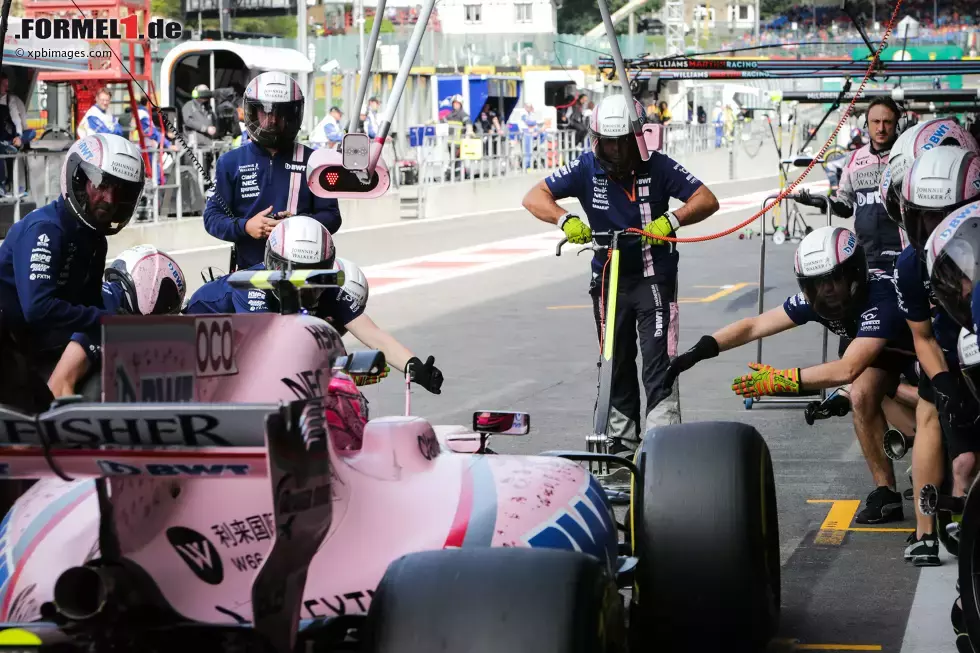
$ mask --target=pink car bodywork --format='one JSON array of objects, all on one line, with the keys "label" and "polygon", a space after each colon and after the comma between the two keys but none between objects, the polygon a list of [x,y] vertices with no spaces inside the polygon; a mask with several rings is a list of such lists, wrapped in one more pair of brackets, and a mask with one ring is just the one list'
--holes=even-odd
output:
[{"label": "pink car bodywork", "polygon": [[[53,585],[62,571],[97,556],[99,515],[93,478],[107,469],[93,458],[108,458],[110,492],[122,554],[142,566],[155,580],[167,600],[179,613],[201,622],[225,623],[252,619],[251,584],[275,537],[265,449],[256,447],[204,448],[175,454],[162,446],[153,450],[107,450],[57,458],[64,472],[79,480],[68,482],[56,478],[37,461],[19,460],[8,445],[0,453],[10,475],[44,478],[17,501],[0,526],[0,620],[25,621],[38,618],[40,603],[52,600]],[[374,418],[362,426],[363,446],[355,448],[357,418],[343,440],[331,424],[333,523],[308,572],[301,618],[364,613],[388,564],[408,552],[454,547],[546,546],[587,551],[612,565],[615,561],[617,534],[609,504],[595,480],[580,465],[555,457],[473,455],[453,452],[471,447],[477,436],[465,427],[434,427],[420,417]],[[109,402],[215,402],[272,404],[322,395],[329,382],[350,390],[349,379],[330,373],[334,358],[345,353],[337,332],[320,319],[304,315],[240,315],[109,318],[104,325],[104,401]],[[128,435],[127,423],[112,424],[108,427],[120,442]],[[347,413],[332,419],[352,419]]]}]

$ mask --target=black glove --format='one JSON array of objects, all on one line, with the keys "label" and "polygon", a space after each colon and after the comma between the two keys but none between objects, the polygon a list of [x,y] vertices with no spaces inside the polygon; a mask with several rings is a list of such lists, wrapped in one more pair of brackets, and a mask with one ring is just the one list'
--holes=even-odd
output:
[{"label": "black glove", "polygon": [[441,394],[441,386],[443,382],[443,374],[438,368],[434,366],[434,356],[429,356],[424,365],[418,357],[411,358],[406,365],[406,370],[412,382],[417,384],[434,394]]},{"label": "black glove", "polygon": [[720,350],[717,342],[711,335],[705,335],[699,340],[697,344],[686,352],[675,357],[671,362],[668,368],[664,381],[664,387],[668,389],[672,388],[674,381],[679,374],[689,369],[700,361],[718,356]]},{"label": "black glove", "polygon": [[813,196],[807,189],[803,189],[797,192],[796,202],[803,205],[826,210],[827,202],[827,198],[822,196]]}]

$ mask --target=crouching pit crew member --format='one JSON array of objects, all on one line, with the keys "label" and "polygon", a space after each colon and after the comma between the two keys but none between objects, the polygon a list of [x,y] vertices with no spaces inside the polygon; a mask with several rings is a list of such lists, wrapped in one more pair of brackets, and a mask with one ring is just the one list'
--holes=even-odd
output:
[{"label": "crouching pit crew member", "polygon": [[[648,161],[643,161],[631,125],[625,97],[617,94],[602,99],[593,114],[590,125],[592,148],[532,188],[523,199],[523,206],[538,219],[558,226],[572,244],[586,244],[592,240],[592,232],[636,228],[653,235],[673,237],[679,227],[700,222],[718,211],[719,203],[712,192],[671,157],[652,151]],[[620,273],[616,304],[611,406],[609,421],[610,452],[622,454],[638,448],[641,440],[641,401],[637,378],[637,333],[640,341],[648,426],[680,423],[679,398],[664,381],[671,357],[677,354],[677,288],[678,254],[676,244],[653,238],[624,238],[621,246]],[[590,289],[597,331],[601,343],[604,305],[603,289],[608,287],[607,252],[600,250],[593,257]],[[585,211],[588,223],[557,205],[556,199],[576,197]],[[668,211],[671,197],[685,203],[675,211]],[[642,108],[636,103],[637,115],[646,116]]]},{"label": "crouching pit crew member", "polygon": [[[103,300],[106,310],[119,315],[179,315],[185,297],[186,285],[182,270],[174,259],[150,245],[139,245],[122,252],[106,267],[102,289]],[[48,386],[55,398],[76,394],[76,388],[84,386],[83,397],[99,402],[101,395],[101,340],[93,340],[88,333],[81,332],[74,334],[51,375]]]},{"label": "crouching pit crew member", "polygon": [[[882,407],[883,399],[898,388],[900,374],[914,363],[911,333],[899,313],[892,280],[879,272],[870,273],[864,251],[854,233],[844,227],[817,228],[802,240],[796,252],[794,268],[801,292],[787,299],[782,306],[753,317],[742,319],[702,338],[693,348],[675,358],[670,365],[667,382],[672,384],[678,375],[702,360],[715,357],[721,352],[812,322],[818,322],[842,338],[851,339],[841,359],[806,368],[777,369],[768,365],[750,363],[751,374],[733,379],[732,390],[744,397],[758,397],[766,395],[797,395],[850,383],[855,431],[876,486],[867,498],[865,506],[855,518],[858,523],[873,524],[903,520],[902,496],[897,492],[894,471],[880,443],[887,424]],[[909,411],[889,399],[890,409]]]},{"label": "crouching pit crew member", "polygon": [[107,236],[118,233],[129,223],[143,193],[146,173],[143,159],[135,144],[121,137],[110,134],[96,134],[75,142],[68,151],[62,169],[60,195],[51,203],[34,211],[13,225],[0,246],[0,309],[4,343],[0,343],[3,359],[0,383],[5,400],[26,409],[25,401],[35,410],[46,409],[50,396],[36,396],[37,382],[45,395],[49,393],[45,385],[74,333],[84,333],[98,342],[100,318],[110,312],[103,305],[102,282],[107,252]]},{"label": "crouching pit crew member", "polygon": [[[957,352],[959,325],[940,307],[933,308],[925,253],[928,241],[938,224],[948,215],[976,198],[980,184],[980,160],[975,153],[956,146],[940,146],[925,151],[908,166],[900,187],[899,216],[890,215],[908,234],[911,245],[905,249],[897,261],[894,278],[899,309],[912,331],[915,349],[921,371],[919,387],[920,400],[916,413],[916,445],[912,451],[913,496],[917,497],[925,484],[941,486],[945,472],[944,433],[950,457],[956,460],[968,455],[970,470],[965,469],[963,462],[954,463],[953,493],[958,496],[965,494],[972,465],[975,438],[972,433],[980,409],[972,399],[963,382]],[[933,517],[925,515],[916,507],[916,533],[910,537],[904,558],[917,566],[940,566],[939,545]]]},{"label": "crouching pit crew member", "polygon": [[263,261],[266,240],[281,218],[299,214],[310,216],[334,234],[342,224],[337,199],[314,196],[306,183],[306,164],[313,150],[295,141],[303,119],[305,98],[297,82],[282,72],[264,72],[250,81],[243,95],[244,124],[249,140],[244,145],[221,155],[217,161],[214,190],[209,195],[204,214],[205,230],[214,237],[235,244],[235,264],[238,269],[249,268]]},{"label": "crouching pit crew member", "polygon": [[[344,275],[358,282],[338,289],[309,288],[300,290],[301,301],[309,313],[330,322],[342,335],[348,331],[367,347],[382,351],[391,365],[409,375],[412,381],[434,394],[440,394],[443,380],[442,372],[434,365],[434,357],[430,355],[424,364],[409,350],[375,324],[365,312],[367,281],[351,262],[344,261]],[[308,216],[292,216],[281,221],[271,232],[265,248],[265,262],[252,266],[248,270],[277,270],[285,272],[307,269],[333,269],[335,265],[335,248],[330,234],[322,224]],[[205,284],[194,293],[184,311],[189,314],[206,313],[241,313],[279,311],[279,301],[274,291],[232,288],[226,276]],[[363,297],[358,297],[361,287],[365,291]]]}]

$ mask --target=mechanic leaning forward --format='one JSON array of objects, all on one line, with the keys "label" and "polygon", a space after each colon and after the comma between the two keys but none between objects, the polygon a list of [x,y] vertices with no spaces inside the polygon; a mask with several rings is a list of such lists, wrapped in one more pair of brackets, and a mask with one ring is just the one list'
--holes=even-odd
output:
[{"label": "mechanic leaning forward", "polygon": [[220,156],[216,168],[214,190],[209,193],[204,213],[204,224],[208,233],[217,238],[235,244],[235,268],[243,269],[263,262],[265,241],[280,219],[295,214],[309,215],[325,226],[331,234],[341,227],[341,217],[337,200],[332,198],[319,198],[313,195],[306,183],[306,164],[313,150],[294,141],[303,121],[305,100],[299,85],[288,75],[278,72],[265,72],[251,80],[243,94],[244,124],[250,141]]},{"label": "mechanic leaning forward", "polygon": [[[912,335],[899,311],[893,280],[879,270],[869,271],[865,253],[853,232],[842,227],[825,226],[814,230],[801,241],[795,256],[794,270],[801,292],[786,299],[783,305],[756,316],[744,318],[702,337],[696,345],[671,361],[666,384],[672,384],[675,377],[700,361],[718,356],[720,352],[815,321],[850,343],[840,359],[805,368],[780,369],[759,363],[749,363],[752,373],[733,380],[732,389],[741,396],[753,398],[768,395],[799,395],[851,383],[855,431],[877,488],[869,494],[864,508],[855,516],[856,523],[871,524],[903,520],[902,496],[896,492],[895,472],[883,449],[881,437],[888,426],[883,411],[883,397],[897,389],[902,372],[912,377],[915,358]],[[893,416],[892,423],[911,423],[911,414]],[[890,400],[892,411],[908,412],[904,407]]]},{"label": "mechanic leaning forward", "polygon": [[[590,124],[592,148],[570,164],[563,166],[529,191],[522,205],[539,220],[558,225],[572,244],[585,244],[592,240],[592,229],[600,231],[636,228],[660,236],[673,236],[680,226],[698,223],[718,211],[719,203],[712,192],[678,163],[660,152],[651,152],[649,160],[643,161],[632,129],[626,98],[620,94],[604,98],[594,110]],[[641,439],[641,407],[636,368],[636,338],[639,330],[648,421],[657,425],[680,422],[679,398],[663,381],[671,358],[676,352],[678,336],[677,303],[678,254],[675,243],[649,238],[624,238],[622,248],[617,299],[611,409],[608,435],[612,438],[611,453],[623,453],[637,448]],[[602,288],[608,287],[608,270],[604,273],[605,251],[597,251],[592,262],[591,293],[597,330],[601,341]],[[586,213],[588,226],[578,216],[564,210],[555,200],[575,196]],[[671,197],[686,203],[674,212],[668,210]],[[644,121],[645,111],[635,102],[637,116]]]},{"label": "mechanic leaning forward", "polygon": [[[276,270],[285,272],[307,269],[332,269],[339,266],[344,272],[346,279],[344,286],[337,289],[308,288],[299,290],[303,309],[330,323],[343,335],[348,331],[367,347],[382,351],[389,362],[431,393],[440,394],[443,374],[434,364],[434,356],[429,356],[425,364],[392,336],[377,326],[365,311],[368,297],[367,282],[359,268],[349,261],[337,261],[335,247],[328,231],[318,222],[307,216],[298,215],[282,220],[274,229],[265,246],[265,261],[250,267],[249,271]],[[190,314],[213,313],[260,313],[279,310],[280,302],[275,290],[232,287],[226,276],[204,284],[191,297],[184,312]]]},{"label": "mechanic leaning forward", "polygon": [[79,334],[83,342],[100,342],[100,318],[115,311],[106,308],[101,287],[107,252],[107,236],[117,233],[129,223],[144,191],[146,172],[143,159],[135,144],[114,134],[95,134],[75,142],[66,154],[61,177],[61,193],[52,203],[37,209],[13,225],[0,246],[0,395],[5,403],[33,412],[47,408],[52,397],[45,384],[72,338]]}]

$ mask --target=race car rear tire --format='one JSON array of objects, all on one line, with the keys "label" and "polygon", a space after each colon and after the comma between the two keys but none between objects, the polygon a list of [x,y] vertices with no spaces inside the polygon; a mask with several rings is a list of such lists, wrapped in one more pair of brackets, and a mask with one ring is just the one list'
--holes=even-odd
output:
[{"label": "race car rear tire", "polygon": [[582,553],[556,549],[512,547],[452,549],[412,553],[390,564],[372,599],[365,628],[364,649],[370,653],[432,653],[436,651],[468,651],[472,653],[612,653],[625,650],[624,602],[607,570],[597,558]]},{"label": "race car rear tire", "polygon": [[974,482],[968,494],[962,517],[959,540],[958,573],[959,594],[961,599],[963,623],[971,641],[980,644],[980,492],[979,477]]},{"label": "race car rear tire", "polygon": [[753,652],[763,650],[777,629],[780,605],[780,571],[778,521],[773,470],[768,446],[755,428],[738,422],[705,422],[656,427],[647,432],[637,462],[643,485],[634,498],[634,548],[638,561],[630,619],[633,651],[666,641],[666,651],[720,650]]}]

